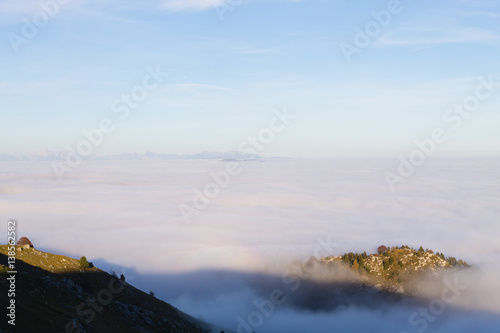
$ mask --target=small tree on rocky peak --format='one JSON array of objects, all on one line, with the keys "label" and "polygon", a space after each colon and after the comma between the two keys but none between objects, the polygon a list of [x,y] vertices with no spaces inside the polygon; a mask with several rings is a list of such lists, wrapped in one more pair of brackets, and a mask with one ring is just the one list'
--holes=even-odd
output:
[{"label": "small tree on rocky peak", "polygon": [[353,263],[352,268],[354,271],[358,271],[359,269],[359,264],[356,258]]},{"label": "small tree on rocky peak", "polygon": [[358,261],[358,263],[360,268],[364,268],[364,260],[362,256],[361,255]]},{"label": "small tree on rocky peak", "polygon": [[449,257],[447,260],[447,261],[451,266],[455,266],[457,265],[457,261],[455,257]]},{"label": "small tree on rocky peak", "polygon": [[82,269],[86,269],[90,267],[90,265],[85,256],[82,256],[80,259],[80,268]]}]

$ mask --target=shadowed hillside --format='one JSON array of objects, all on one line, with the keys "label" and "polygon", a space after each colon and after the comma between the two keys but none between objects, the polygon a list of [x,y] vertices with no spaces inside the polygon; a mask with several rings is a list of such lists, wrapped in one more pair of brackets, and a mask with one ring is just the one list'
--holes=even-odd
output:
[{"label": "shadowed hillside", "polygon": [[[3,319],[0,325],[2,332],[90,332],[181,332],[204,333],[212,332],[210,325],[191,317],[168,304],[131,286],[122,278],[107,273],[95,267],[81,269],[79,260],[40,251],[28,246],[16,246],[16,301],[16,325],[13,331]],[[0,246],[0,272],[5,277],[7,273],[7,246]],[[1,278],[0,287],[3,291],[8,290],[7,278]]]}]

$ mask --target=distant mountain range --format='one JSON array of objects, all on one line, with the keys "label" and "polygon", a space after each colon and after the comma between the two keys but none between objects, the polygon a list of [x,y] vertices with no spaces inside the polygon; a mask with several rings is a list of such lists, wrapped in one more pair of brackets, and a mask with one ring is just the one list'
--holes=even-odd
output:
[{"label": "distant mountain range", "polygon": [[[168,154],[151,152],[141,153],[128,153],[99,155],[93,155],[86,157],[81,157],[86,160],[166,160],[189,159],[212,159],[235,160],[249,160],[262,159],[262,157],[258,155],[248,154],[237,151],[230,151],[226,152],[202,152],[194,154]],[[47,149],[43,149],[34,153],[26,155],[22,155],[0,154],[0,161],[52,161],[63,160],[66,158],[67,152],[55,152]]]}]

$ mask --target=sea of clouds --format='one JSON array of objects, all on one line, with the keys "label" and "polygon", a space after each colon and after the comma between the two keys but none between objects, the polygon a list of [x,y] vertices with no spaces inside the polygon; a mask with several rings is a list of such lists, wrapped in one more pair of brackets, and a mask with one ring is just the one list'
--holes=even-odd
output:
[{"label": "sea of clouds", "polygon": [[[500,222],[500,159],[476,159],[430,159],[393,192],[385,181],[384,172],[396,170],[399,162],[392,160],[321,160],[275,159],[239,162],[241,173],[234,176],[206,206],[186,220],[179,207],[193,204],[196,193],[215,180],[209,175],[226,169],[229,162],[208,160],[85,161],[59,182],[49,162],[21,161],[0,163],[0,214],[6,225],[8,219],[18,219],[18,237],[28,236],[37,249],[78,257],[84,255],[102,269],[124,273],[130,283],[146,291],[153,290],[157,296],[191,315],[239,332],[497,332],[500,326]],[[330,293],[336,282],[323,274],[298,280],[289,273],[291,263],[307,261],[310,256],[338,255],[350,251],[373,253],[381,244],[421,246],[463,259],[476,266],[473,271],[440,278],[421,287],[425,300],[417,304],[409,302],[356,302],[342,306],[332,306]],[[446,279],[462,286],[453,302],[439,303]],[[420,314],[421,304],[430,309],[430,316]],[[282,291],[282,298],[273,297],[272,291]],[[311,286],[308,281],[317,279],[322,282]]]}]

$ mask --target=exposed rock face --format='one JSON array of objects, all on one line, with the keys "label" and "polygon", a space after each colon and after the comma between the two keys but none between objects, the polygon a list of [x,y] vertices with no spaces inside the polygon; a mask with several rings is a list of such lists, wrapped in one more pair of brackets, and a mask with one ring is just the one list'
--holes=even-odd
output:
[{"label": "exposed rock face", "polygon": [[318,261],[327,267],[333,268],[339,266],[351,271],[365,284],[400,294],[411,294],[420,281],[421,281],[427,276],[436,275],[446,269],[457,269],[470,267],[464,260],[457,260],[453,257],[446,257],[438,252],[436,254],[431,250],[421,248],[417,250],[404,245],[400,247],[392,247],[380,246],[377,250],[378,253],[368,255],[365,253],[347,253],[341,256],[332,256],[321,258]]},{"label": "exposed rock face", "polygon": [[30,240],[26,237],[23,237],[18,240],[17,245],[19,245],[26,246],[26,245],[30,247],[34,247]]}]

